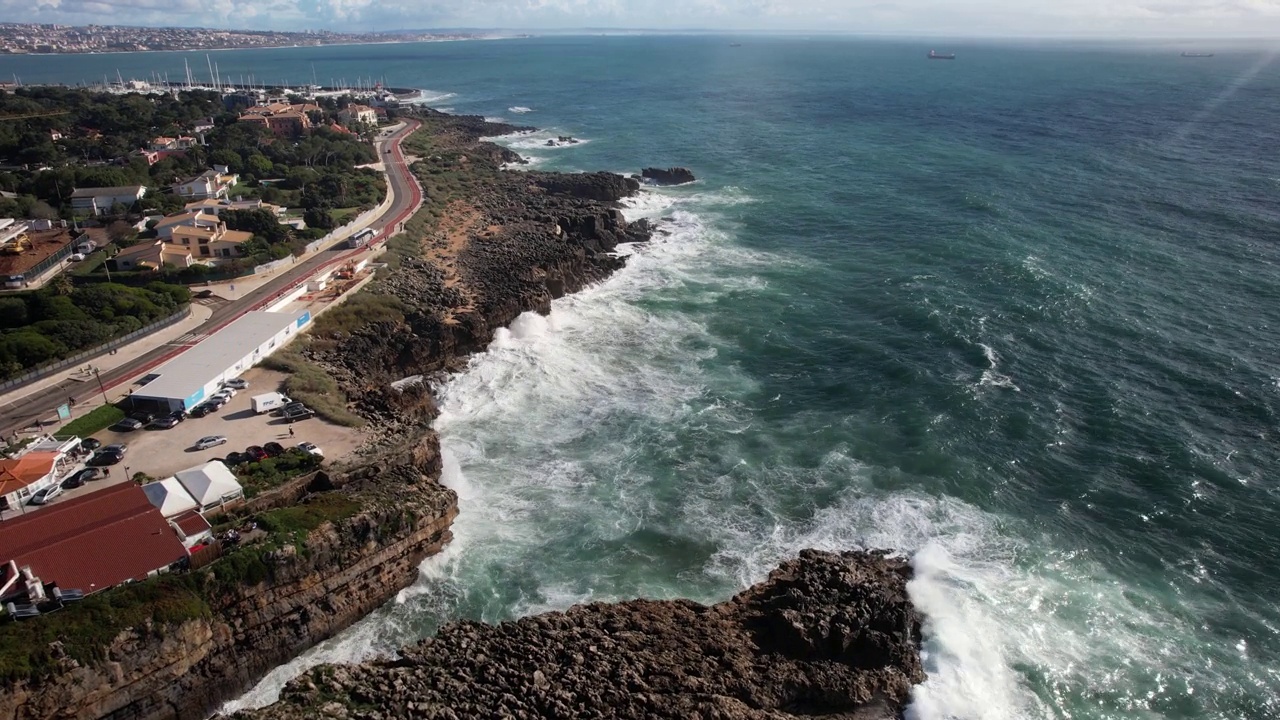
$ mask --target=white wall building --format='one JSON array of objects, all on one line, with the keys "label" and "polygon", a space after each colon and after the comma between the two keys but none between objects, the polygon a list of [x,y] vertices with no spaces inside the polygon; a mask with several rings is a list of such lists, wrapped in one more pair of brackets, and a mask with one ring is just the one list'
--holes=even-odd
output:
[{"label": "white wall building", "polygon": [[174,477],[198,504],[199,511],[204,512],[234,501],[243,498],[243,488],[225,464],[220,461],[214,460],[192,468],[175,473]]},{"label": "white wall building", "polygon": [[140,186],[105,187],[101,188],[80,188],[73,191],[70,200],[73,213],[81,215],[87,214],[96,216],[109,213],[114,205],[119,204],[127,209],[131,207],[146,194],[146,187]]},{"label": "white wall building", "polygon": [[247,313],[158,369],[144,380],[145,384],[131,395],[133,403],[141,407],[169,410],[189,410],[216,392],[222,382],[236,377],[292,340],[311,320],[311,312],[289,313],[254,311]]}]

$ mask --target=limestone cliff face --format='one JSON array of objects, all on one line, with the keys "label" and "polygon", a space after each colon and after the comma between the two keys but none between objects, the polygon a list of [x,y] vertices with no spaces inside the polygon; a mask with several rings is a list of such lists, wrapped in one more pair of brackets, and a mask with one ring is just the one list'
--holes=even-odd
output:
[{"label": "limestone cliff face", "polygon": [[[419,564],[451,539],[450,525],[457,512],[455,495],[437,484],[439,457],[428,442],[412,474],[407,463],[397,463],[397,503],[371,503],[356,516],[313,532],[300,547],[288,546],[265,557],[269,577],[257,584],[228,591],[210,588],[211,617],[168,627],[145,626],[120,634],[106,651],[106,662],[86,666],[65,658],[61,674],[33,685],[24,683],[0,689],[0,718],[7,720],[50,718],[145,720],[204,718],[221,703],[246,691],[268,671],[358,621],[415,580]],[[365,469],[363,478],[336,478],[336,483],[376,483],[379,473]],[[417,482],[404,482],[415,473]]]},{"label": "limestone cliff face", "polygon": [[735,720],[816,717],[875,720],[899,717],[914,685],[925,678],[919,654],[921,623],[905,591],[911,572],[906,561],[874,552],[806,552],[781,566],[764,582],[710,608],[688,601],[632,601],[613,604],[591,604],[493,626],[461,621],[442,628],[435,637],[403,649],[398,658],[351,666],[322,666],[291,682],[276,705],[236,716],[237,720],[298,720],[317,717],[359,720],[490,718],[717,718]]},{"label": "limestone cliff face", "polygon": [[67,657],[57,676],[0,688],[0,720],[54,718],[140,720],[203,718],[224,701],[243,693],[271,669],[358,621],[414,581],[419,564],[451,539],[449,528],[457,512],[455,493],[439,484],[441,465],[438,440],[429,426],[436,413],[429,386],[393,391],[388,383],[404,376],[456,369],[468,354],[486,349],[495,331],[526,311],[548,311],[551,300],[607,277],[623,263],[611,253],[619,243],[648,240],[647,223],[626,223],[615,202],[639,189],[638,182],[607,173],[573,175],[499,172],[498,165],[519,158],[479,138],[518,130],[470,118],[427,113],[434,147],[451,150],[439,159],[488,171],[487,181],[454,207],[437,236],[422,239],[426,252],[373,285],[372,291],[394,295],[406,309],[404,321],[369,323],[346,335],[317,338],[306,353],[337,377],[359,412],[370,419],[375,447],[340,474],[318,476],[311,491],[339,490],[359,498],[363,509],[354,517],[312,532],[298,548],[290,546],[266,556],[268,579],[254,585],[207,592],[212,616],[173,627],[139,627],[119,635],[104,652],[107,661],[84,666]]}]

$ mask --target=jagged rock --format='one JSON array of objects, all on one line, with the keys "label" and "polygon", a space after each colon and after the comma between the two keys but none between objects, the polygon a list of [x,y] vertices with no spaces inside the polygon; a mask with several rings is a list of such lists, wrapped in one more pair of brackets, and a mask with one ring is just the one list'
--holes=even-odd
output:
[{"label": "jagged rock", "polygon": [[646,168],[642,170],[641,176],[659,185],[676,185],[694,182],[696,179],[692,171],[683,167],[675,167],[666,169],[654,168]]},{"label": "jagged rock", "polygon": [[693,602],[636,600],[614,604],[591,604],[494,626],[462,621],[447,625],[433,638],[401,650],[399,658],[345,667],[321,666],[289,684],[278,704],[256,712],[236,714],[237,720],[296,720],[315,716],[317,695],[386,718],[505,717],[548,718],[671,718],[714,717],[728,720],[814,716],[869,719],[898,717],[913,685],[925,679],[919,656],[920,621],[905,592],[911,569],[905,560],[876,552],[829,553],[809,550],[778,568],[763,582],[718,605],[707,607]]}]

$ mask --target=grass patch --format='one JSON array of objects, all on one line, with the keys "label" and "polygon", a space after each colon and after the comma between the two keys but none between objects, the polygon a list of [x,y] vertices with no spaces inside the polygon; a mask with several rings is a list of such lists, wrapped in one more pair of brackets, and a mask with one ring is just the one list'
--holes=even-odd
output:
[{"label": "grass patch", "polygon": [[349,334],[370,323],[387,322],[399,323],[404,320],[404,303],[394,296],[376,293],[362,292],[354,295],[338,305],[330,308],[316,319],[311,332],[317,336],[330,336],[340,333]]},{"label": "grass patch", "polygon": [[108,244],[108,245],[88,255],[85,260],[75,264],[67,271],[71,276],[88,276],[99,271],[104,265],[108,258],[113,252],[114,244]]},{"label": "grass patch", "polygon": [[295,544],[300,544],[310,532],[329,522],[333,522],[353,516],[361,507],[360,503],[341,493],[332,492],[316,495],[303,505],[272,510],[258,516],[258,525],[280,539],[291,538]]},{"label": "grass patch", "polygon": [[295,351],[287,348],[268,357],[262,364],[268,368],[290,374],[283,384],[283,391],[292,399],[303,403],[327,421],[349,427],[362,427],[364,419],[347,409],[348,398],[335,380],[322,369],[308,361]]},{"label": "grass patch", "polygon": [[347,223],[351,217],[358,213],[359,207],[349,207],[347,208],[338,208],[330,209],[329,213],[335,224],[335,227],[339,227]]},{"label": "grass patch", "polygon": [[246,464],[236,468],[235,473],[245,490],[246,496],[251,498],[263,492],[279,487],[289,481],[319,468],[323,462],[322,458],[295,448],[290,448],[280,456]]},{"label": "grass patch", "polygon": [[150,621],[161,624],[172,624],[211,615],[211,609],[199,592],[195,577],[190,575],[163,575],[145,582],[130,584],[93,595],[80,602],[35,619],[0,625],[0,681],[42,677],[56,669],[57,661],[49,652],[50,643],[61,640],[64,651],[71,657],[86,664],[103,660],[105,647],[121,632],[130,628],[140,628]]},{"label": "grass patch", "polygon": [[71,420],[54,434],[56,438],[68,438],[73,436],[84,438],[104,429],[125,418],[125,412],[114,405],[103,405],[77,418]]}]

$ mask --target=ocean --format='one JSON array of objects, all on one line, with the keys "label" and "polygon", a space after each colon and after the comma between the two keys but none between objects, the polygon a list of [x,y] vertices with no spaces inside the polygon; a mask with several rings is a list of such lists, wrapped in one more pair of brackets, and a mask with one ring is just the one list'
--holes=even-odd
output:
[{"label": "ocean", "polygon": [[[949,43],[845,38],[624,36],[213,52],[224,78],[252,74],[267,81],[368,77],[427,90],[433,106],[541,127],[540,133],[500,139],[543,169],[637,172],[644,166],[688,165],[700,178],[693,186],[650,190],[630,202],[628,216],[658,219],[662,232],[609,281],[556,302],[549,316],[524,315],[440,392],[447,482],[462,498],[452,546],[424,564],[420,581],[361,623],[275,672],[230,708],[266,704],[301,667],[386,653],[460,617],[494,622],[589,601],[647,597],[722,601],[801,548],[892,547],[915,558],[912,596],[925,617],[926,682],[915,690],[911,718],[1227,719],[1280,717],[1280,443],[1280,202],[1280,64],[1273,53],[1194,44]],[[206,66],[202,52],[0,59],[0,74],[28,82],[89,80],[117,67],[125,78]],[[930,48],[958,54],[953,63],[926,60]],[[577,146],[546,147],[557,134],[583,139]],[[1214,58],[1181,58],[1180,51],[1210,49]]]}]

